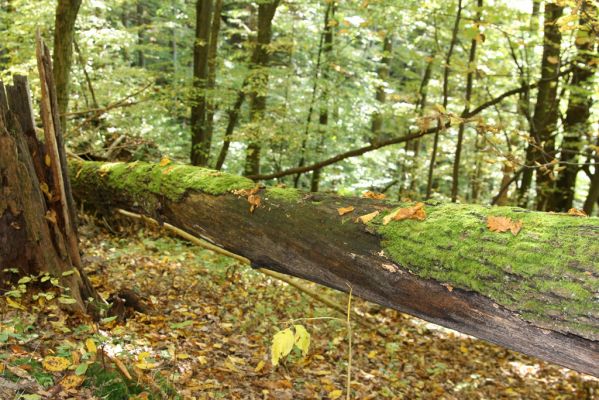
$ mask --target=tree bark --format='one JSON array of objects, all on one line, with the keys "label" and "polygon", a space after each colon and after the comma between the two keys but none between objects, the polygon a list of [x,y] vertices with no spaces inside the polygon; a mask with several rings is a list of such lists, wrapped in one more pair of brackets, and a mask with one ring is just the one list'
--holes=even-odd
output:
[{"label": "tree bark", "polygon": [[[63,150],[60,135],[56,100],[52,90],[42,87],[42,110],[45,131],[53,137],[46,135],[46,142],[44,146],[37,140],[31,105],[31,99],[26,79],[22,77],[15,77],[13,85],[6,88],[8,93],[4,92],[4,85],[0,81],[0,180],[2,184],[0,193],[0,282],[10,282],[12,277],[8,270],[16,268],[21,276],[48,273],[59,279],[75,302],[72,307],[75,311],[86,312],[88,298],[99,299],[81,267],[75,232],[73,228],[74,217],[73,211],[68,202],[69,196],[65,191],[69,189],[68,178],[60,160]],[[48,76],[41,75],[42,85],[47,85]],[[39,67],[47,74],[46,64]],[[50,62],[47,49],[45,62]],[[73,269],[78,273],[63,274]]]},{"label": "tree bark", "polygon": [[383,127],[383,116],[380,109],[384,106],[386,99],[386,87],[389,76],[392,50],[392,43],[391,34],[387,33],[383,40],[383,44],[381,60],[377,71],[379,82],[376,88],[375,99],[377,103],[376,105],[379,109],[373,113],[371,125],[371,131],[372,135],[371,142],[375,142],[379,140],[379,136]]},{"label": "tree bark", "polygon": [[[462,0],[458,0],[457,13],[455,19],[448,51],[446,55],[443,76],[443,108],[446,109],[448,104],[449,92],[449,79],[451,59],[455,45],[457,44],[459,27],[461,19],[462,7],[463,9]],[[434,136],[433,145],[429,167],[427,183],[426,199],[430,198],[432,194],[434,173],[440,130],[437,130]]]},{"label": "tree bark", "polygon": [[197,0],[196,5],[196,28],[195,39],[193,49],[193,91],[191,113],[191,128],[192,132],[190,164],[195,165],[206,166],[209,160],[209,156],[211,137],[207,131],[207,101],[206,90],[208,86],[210,37],[213,2],[212,0]]},{"label": "tree bark", "polygon": [[[467,115],[469,111],[473,88],[473,83],[476,70],[476,56],[477,44],[481,37],[478,36],[472,39],[469,55],[467,78],[465,97],[465,106],[461,116]],[[451,199],[453,203],[457,201],[459,186],[459,177],[460,163],[465,125],[464,123],[460,123],[458,130],[458,137],[454,161],[452,179],[452,186]],[[483,0],[477,0],[477,8],[474,23],[477,29],[481,19],[482,14]]]},{"label": "tree bark", "polygon": [[570,95],[564,123],[564,136],[561,148],[560,162],[565,168],[559,175],[556,185],[555,193],[548,208],[552,210],[565,211],[572,208],[576,183],[576,178],[579,171],[578,162],[579,158],[578,154],[581,150],[585,135],[589,128],[588,122],[593,101],[592,92],[588,85],[596,70],[596,65],[593,61],[596,45],[596,36],[589,27],[589,14],[596,14],[596,9],[589,0],[584,0],[580,12],[580,25],[575,42],[577,54],[572,73]]},{"label": "tree bark", "polygon": [[280,0],[271,0],[258,5],[258,19],[257,38],[251,60],[252,77],[251,89],[249,94],[250,108],[250,122],[254,125],[255,137],[251,139],[247,149],[244,170],[244,175],[255,175],[260,173],[261,147],[259,134],[260,130],[258,127],[263,119],[266,109],[266,93],[268,85],[269,75],[267,68],[269,61],[269,57],[268,46],[270,45],[272,36],[272,21]]},{"label": "tree bark", "polygon": [[[546,165],[555,158],[555,133],[558,117],[558,106],[559,100],[557,95],[560,60],[561,33],[556,23],[563,13],[563,7],[556,4],[547,2],[545,8],[543,50],[541,65],[541,81],[539,85],[532,124],[532,138],[536,142],[531,150],[532,154],[532,161]],[[549,202],[555,189],[552,167],[538,168],[536,175],[536,185],[537,191],[536,206],[537,210],[550,210],[551,206]]]},{"label": "tree bark", "polygon": [[70,72],[72,61],[74,33],[75,23],[82,0],[59,0],[56,9],[54,40],[54,50],[53,57],[54,75],[58,104],[58,111],[60,115],[60,123],[63,130],[66,128],[66,114],[68,109]]},{"label": "tree bark", "polygon": [[[271,188],[256,190],[252,180],[191,166],[84,162],[74,161],[70,164],[76,198],[109,214],[114,207],[129,209],[171,224],[251,260],[252,265],[307,279],[343,291],[353,290],[354,295],[499,344],[599,377],[599,318],[595,299],[599,274],[598,257],[599,219],[533,212],[517,208],[446,204],[431,202],[424,205],[426,220],[383,221],[390,211],[403,204],[371,199],[342,197],[329,194],[308,194],[295,189]],[[491,232],[486,226],[488,216],[502,216],[522,221],[522,229],[518,234]],[[356,222],[356,217],[377,211],[381,214],[366,224]],[[250,212],[249,194],[262,200],[260,206]],[[354,212],[340,216],[337,208],[353,206]]]}]

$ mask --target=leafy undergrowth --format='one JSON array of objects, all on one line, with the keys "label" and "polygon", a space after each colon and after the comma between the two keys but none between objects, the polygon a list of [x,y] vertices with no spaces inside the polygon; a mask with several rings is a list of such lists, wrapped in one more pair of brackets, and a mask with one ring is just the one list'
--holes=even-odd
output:
[{"label": "leafy undergrowth", "polygon": [[[124,323],[109,317],[95,323],[83,316],[74,316],[62,310],[57,292],[48,281],[42,283],[40,277],[21,284],[20,294],[0,296],[0,398],[42,399],[47,398],[98,399],[294,399],[345,398],[348,349],[345,317],[289,286],[238,264],[234,260],[217,255],[156,231],[147,229],[124,231],[114,236],[92,225],[82,227],[82,247],[90,279],[105,299],[122,288],[134,291],[150,306],[149,314],[133,313]],[[459,334],[357,299],[351,299],[358,313],[353,315],[351,397],[355,399],[592,399],[599,394],[598,380]],[[298,323],[306,327],[312,339],[306,357],[296,349],[275,368],[270,362],[270,347],[275,333]],[[344,305],[347,301],[347,296],[319,286],[315,288]],[[380,327],[379,333],[356,324],[358,319],[367,319]]]}]

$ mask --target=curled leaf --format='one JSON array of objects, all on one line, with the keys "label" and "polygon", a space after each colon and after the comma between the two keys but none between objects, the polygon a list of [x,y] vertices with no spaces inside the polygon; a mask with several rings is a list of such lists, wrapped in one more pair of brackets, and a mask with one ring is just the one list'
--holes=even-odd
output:
[{"label": "curled leaf", "polygon": [[399,221],[403,220],[410,219],[422,221],[426,219],[426,213],[424,209],[424,203],[420,202],[413,206],[404,208],[399,208],[387,215],[383,219],[383,224],[385,225],[392,221]]},{"label": "curled leaf", "polygon": [[567,213],[568,215],[575,216],[584,217],[588,217],[588,215],[582,210],[574,208],[570,208]]},{"label": "curled leaf", "polygon": [[353,206],[350,206],[346,207],[342,207],[337,209],[338,212],[340,216],[344,215],[353,211],[354,211],[355,208]]},{"label": "curled leaf", "polygon": [[386,195],[382,193],[378,193],[370,191],[367,191],[363,193],[362,197],[366,198],[377,199],[379,200],[387,198],[386,197]]},{"label": "curled leaf", "polygon": [[363,215],[357,218],[357,222],[360,222],[366,224],[374,219],[380,212],[379,211],[375,211],[368,214]]}]

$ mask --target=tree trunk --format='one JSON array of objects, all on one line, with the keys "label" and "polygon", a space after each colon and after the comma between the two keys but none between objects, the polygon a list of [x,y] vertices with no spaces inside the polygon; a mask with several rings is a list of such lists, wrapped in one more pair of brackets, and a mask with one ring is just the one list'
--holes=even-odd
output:
[{"label": "tree trunk", "polygon": [[377,142],[383,126],[383,115],[381,110],[384,106],[386,99],[386,92],[385,92],[389,76],[392,48],[392,43],[391,34],[387,33],[383,40],[383,46],[381,60],[377,71],[379,82],[376,88],[375,99],[377,103],[375,106],[379,108],[374,113],[372,117],[371,130],[372,135],[371,142]]},{"label": "tree trunk", "polygon": [[255,137],[251,139],[247,149],[244,170],[244,175],[256,175],[260,173],[261,150],[259,127],[262,123],[266,108],[266,93],[268,85],[269,75],[267,68],[269,61],[269,57],[268,46],[270,45],[272,36],[272,21],[280,0],[271,0],[259,4],[258,9],[258,17],[257,40],[253,52],[251,60],[252,75],[251,84],[251,90],[249,94],[250,104],[250,123],[254,124]]},{"label": "tree trunk", "polygon": [[579,158],[578,153],[580,152],[585,135],[589,128],[588,122],[593,101],[592,92],[587,86],[596,69],[596,63],[593,63],[596,35],[586,30],[589,22],[587,15],[594,12],[593,5],[587,0],[583,4],[580,11],[580,25],[584,29],[579,29],[575,43],[578,52],[573,68],[572,74],[570,95],[564,123],[564,136],[561,148],[560,161],[565,168],[560,174],[556,184],[556,190],[549,207],[550,210],[565,211],[573,207],[576,179],[579,169],[578,162]]},{"label": "tree trunk", "polygon": [[[42,113],[46,144],[41,144],[36,137],[35,124],[31,107],[31,98],[25,77],[15,77],[13,85],[5,88],[0,80],[0,178],[2,184],[0,194],[0,282],[11,282],[9,270],[16,268],[21,276],[36,275],[47,273],[59,279],[67,289],[67,295],[74,299],[72,310],[86,312],[89,299],[95,300],[99,298],[86,277],[81,265],[74,222],[74,208],[70,200],[70,186],[66,170],[62,168],[66,163],[60,131],[56,95],[51,84],[49,53],[45,47],[44,54],[38,56],[42,86]],[[65,274],[74,269],[77,273]]]},{"label": "tree trunk", "polygon": [[191,113],[191,128],[192,132],[190,164],[195,165],[206,166],[208,162],[211,138],[208,134],[207,129],[207,99],[206,92],[208,81],[209,71],[210,27],[211,28],[213,0],[197,0],[196,5],[196,29],[193,54],[193,91]]},{"label": "tree trunk", "polygon": [[[461,18],[462,8],[462,0],[458,0],[457,12],[453,28],[452,35],[448,51],[446,55],[443,76],[443,108],[446,110],[448,104],[449,90],[449,78],[451,59],[455,45],[457,44],[459,27]],[[439,137],[440,129],[435,132],[428,174],[426,195],[426,199],[430,198],[432,194],[434,173]]]},{"label": "tree trunk", "polygon": [[545,166],[538,169],[536,175],[537,198],[536,205],[537,210],[551,210],[550,200],[555,190],[553,170],[549,164],[555,157],[555,134],[558,117],[558,106],[559,100],[557,95],[560,60],[561,33],[556,23],[563,13],[563,7],[556,4],[547,2],[545,8],[543,51],[541,66],[541,80],[539,84],[533,119],[532,121],[534,134],[530,136],[537,142],[532,151],[532,160]]},{"label": "tree trunk", "polygon": [[[324,27],[324,45],[323,49],[324,55],[324,65],[321,69],[323,78],[327,82],[324,86],[320,100],[321,104],[319,114],[319,129],[320,137],[318,145],[315,153],[320,154],[324,145],[327,134],[327,129],[329,121],[329,89],[328,84],[331,77],[330,70],[330,66],[332,61],[332,57],[334,40],[334,28],[330,22],[334,17],[337,6],[336,0],[332,0],[328,4],[327,12],[325,12]],[[312,171],[310,187],[310,192],[318,192],[319,190],[322,169],[318,168]]]},{"label": "tree trunk", "polygon": [[66,128],[66,113],[68,109],[70,71],[72,63],[74,32],[75,23],[82,0],[58,0],[56,11],[54,39],[54,50],[53,57],[54,75],[58,104],[58,111],[60,115],[60,123],[63,130]]},{"label": "tree trunk", "polygon": [[[83,202],[112,214],[115,206],[132,210],[171,224],[251,260],[253,265],[300,277],[343,291],[352,290],[354,295],[499,344],[599,377],[599,316],[595,301],[598,285],[599,219],[533,212],[517,208],[431,203],[423,205],[427,219],[382,222],[390,211],[403,204],[371,199],[342,197],[329,194],[312,194],[276,187],[256,190],[252,180],[191,166],[87,162],[73,161],[70,165],[75,195]],[[523,222],[519,234],[492,232],[486,227],[488,216],[502,216]],[[366,224],[356,222],[356,217],[377,211],[381,214]],[[252,205],[259,197],[262,203],[251,213],[248,198],[251,194]],[[354,211],[340,217],[338,207],[354,207]]]},{"label": "tree trunk", "polygon": [[[476,51],[478,42],[480,39],[480,34],[471,40],[471,46],[469,56],[466,88],[465,97],[465,105],[462,117],[468,114],[470,108],[470,104],[472,96],[474,78],[476,70]],[[459,186],[459,172],[465,124],[461,123],[458,129],[458,137],[454,161],[452,179],[452,186],[451,199],[453,203],[457,201]],[[477,8],[474,23],[477,29],[481,19],[483,4],[483,0],[478,0],[476,8]]]}]

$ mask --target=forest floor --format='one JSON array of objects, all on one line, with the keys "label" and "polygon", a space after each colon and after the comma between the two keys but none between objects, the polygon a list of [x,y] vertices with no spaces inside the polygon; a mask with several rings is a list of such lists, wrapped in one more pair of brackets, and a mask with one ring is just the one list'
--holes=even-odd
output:
[{"label": "forest floor", "polygon": [[[90,279],[105,299],[120,289],[134,290],[152,309],[148,314],[134,312],[124,321],[107,318],[97,323],[63,311],[48,284],[24,280],[19,290],[0,296],[0,398],[11,392],[14,398],[33,400],[48,398],[97,399],[345,399],[349,348],[346,316],[323,305],[294,288],[226,258],[199,248],[155,230],[132,225],[109,232],[106,228],[88,224],[81,227],[82,247]],[[590,399],[599,397],[599,380],[463,335],[427,323],[421,320],[353,298],[352,304],[358,312],[352,315],[351,399]],[[276,368],[271,365],[270,354],[273,335],[291,324],[303,324],[312,337],[307,357],[295,351]],[[346,305],[349,296],[314,284],[307,285]],[[369,320],[379,326],[379,332],[357,325],[357,319]]]}]

